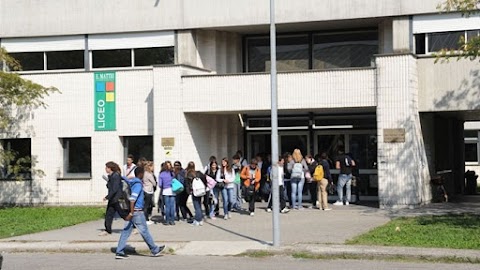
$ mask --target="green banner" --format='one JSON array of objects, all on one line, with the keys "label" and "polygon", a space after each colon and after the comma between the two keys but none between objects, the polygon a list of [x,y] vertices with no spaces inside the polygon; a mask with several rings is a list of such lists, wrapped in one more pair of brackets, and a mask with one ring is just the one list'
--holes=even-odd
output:
[{"label": "green banner", "polygon": [[94,112],[94,119],[95,131],[109,131],[116,130],[116,96],[115,94],[116,84],[115,80],[116,76],[115,72],[94,72],[94,93],[95,97]]}]

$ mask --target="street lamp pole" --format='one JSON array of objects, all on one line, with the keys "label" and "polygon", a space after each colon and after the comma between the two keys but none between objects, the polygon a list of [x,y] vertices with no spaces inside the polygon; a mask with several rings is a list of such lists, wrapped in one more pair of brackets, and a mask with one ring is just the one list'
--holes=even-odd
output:
[{"label": "street lamp pole", "polygon": [[271,182],[272,186],[271,190],[272,194],[272,207],[273,213],[272,217],[273,233],[273,247],[280,247],[280,228],[279,215],[280,209],[279,200],[279,177],[283,177],[278,174],[278,168],[277,164],[279,155],[278,152],[278,127],[277,104],[277,81],[276,58],[276,39],[275,16],[275,0],[270,0],[270,42],[271,64],[271,68],[270,72],[271,78],[271,148],[272,152],[271,156],[272,168],[272,177]]}]

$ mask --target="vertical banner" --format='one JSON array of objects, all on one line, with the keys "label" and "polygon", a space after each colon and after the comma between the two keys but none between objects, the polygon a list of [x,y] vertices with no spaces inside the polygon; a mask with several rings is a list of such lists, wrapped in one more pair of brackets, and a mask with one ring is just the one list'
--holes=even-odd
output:
[{"label": "vertical banner", "polygon": [[107,131],[116,130],[116,108],[115,103],[116,97],[115,98],[116,81],[115,83],[116,76],[115,72],[94,72],[94,79],[95,98],[94,111],[94,119],[95,131]]}]

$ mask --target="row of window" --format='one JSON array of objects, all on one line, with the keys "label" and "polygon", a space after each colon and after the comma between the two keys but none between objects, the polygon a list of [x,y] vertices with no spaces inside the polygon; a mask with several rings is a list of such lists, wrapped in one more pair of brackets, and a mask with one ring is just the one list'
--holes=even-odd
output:
[{"label": "row of window", "polygon": [[[89,51],[86,58],[84,50],[64,51],[38,52],[33,52],[11,53],[10,55],[19,61],[22,66],[22,70],[27,71],[50,70],[75,69],[96,68],[125,67],[135,67],[156,65],[163,64],[174,64],[174,47],[156,47],[154,48],[120,49],[108,50],[99,50]],[[89,63],[91,58],[91,66]]]},{"label": "row of window", "polygon": [[[375,30],[367,31],[332,33],[310,33],[295,35],[278,35],[276,40],[277,46],[277,70],[282,71],[317,69],[326,69],[370,66],[373,55],[378,53],[378,32]],[[267,36],[259,37],[246,37],[246,72],[262,72],[269,71],[270,67],[270,38]]]},{"label": "row of window", "polygon": [[[91,155],[91,138],[87,137],[81,138],[59,138],[63,151],[63,178],[74,177],[79,177],[90,178],[92,174]],[[12,179],[16,178],[18,173],[25,179],[31,179],[31,174],[32,164],[28,161],[32,160],[31,147],[31,139],[6,139],[1,141],[3,149],[14,152],[16,158],[6,161],[9,163],[0,165],[0,179]],[[143,157],[149,160],[153,160],[153,140],[152,136],[131,136],[127,137],[122,137],[122,141],[124,149],[124,157],[132,153],[136,158]],[[14,172],[9,165],[18,164],[18,160],[28,160],[20,164],[22,168],[20,172]]]},{"label": "row of window", "polygon": [[479,36],[480,30],[469,30],[465,31],[459,31],[445,32],[433,33],[415,34],[415,53],[419,55],[424,54],[428,54],[439,51],[443,49],[451,50],[455,50],[459,48],[459,42],[462,38],[467,41],[475,37]]}]

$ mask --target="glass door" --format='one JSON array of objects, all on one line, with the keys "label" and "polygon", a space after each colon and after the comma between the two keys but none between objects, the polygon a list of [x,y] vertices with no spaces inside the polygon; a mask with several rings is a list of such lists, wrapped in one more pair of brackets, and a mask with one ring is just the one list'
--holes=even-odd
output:
[{"label": "glass door", "polygon": [[303,156],[304,156],[309,153],[309,136],[308,132],[283,132],[279,133],[279,147],[280,145],[279,154],[282,155],[286,152],[292,153],[294,149],[298,148],[301,152]]}]

